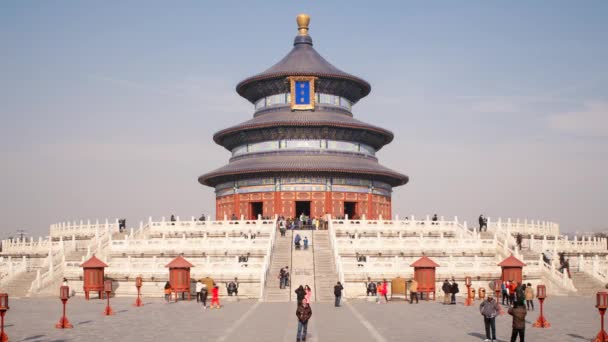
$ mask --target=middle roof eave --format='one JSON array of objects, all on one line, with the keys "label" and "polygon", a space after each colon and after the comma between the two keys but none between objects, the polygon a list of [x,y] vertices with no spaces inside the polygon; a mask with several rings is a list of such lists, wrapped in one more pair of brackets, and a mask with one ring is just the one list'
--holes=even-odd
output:
[{"label": "middle roof eave", "polygon": [[231,127],[221,130],[214,134],[214,141],[218,144],[224,146],[223,141],[225,137],[244,131],[277,127],[335,127],[367,131],[369,131],[383,137],[383,143],[375,147],[379,149],[384,145],[390,143],[394,136],[392,132],[383,128],[365,123],[347,115],[336,112],[320,110],[314,111],[295,111],[293,112],[286,108],[285,110],[272,112],[257,116],[249,120]]}]

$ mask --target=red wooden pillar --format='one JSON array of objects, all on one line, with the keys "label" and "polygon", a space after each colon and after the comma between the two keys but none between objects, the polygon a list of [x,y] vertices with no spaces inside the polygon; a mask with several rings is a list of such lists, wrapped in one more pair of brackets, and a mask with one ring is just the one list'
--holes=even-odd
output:
[{"label": "red wooden pillar", "polygon": [[182,257],[183,256],[178,256],[168,264],[165,267],[169,268],[169,280],[172,290],[175,294],[175,299],[177,302],[178,293],[188,293],[188,300],[192,299],[191,298],[190,285],[190,268],[195,266]]},{"label": "red wooden pillar", "polygon": [[412,264],[409,266],[414,267],[414,277],[418,283],[418,293],[426,293],[426,300],[428,300],[431,293],[433,294],[433,300],[435,300],[435,294],[436,290],[435,285],[435,275],[436,267],[439,267],[439,265],[429,258],[425,256],[423,256]]},{"label": "red wooden pillar", "polygon": [[100,300],[103,298],[104,282],[104,268],[109,266],[97,258],[93,255],[92,257],[80,265],[83,269],[83,289],[85,293],[85,297],[88,301],[90,291],[98,292]]},{"label": "red wooden pillar", "polygon": [[521,284],[523,279],[523,268],[526,264],[518,259],[511,255],[500,263],[498,264],[502,269],[502,281],[514,281],[518,284]]},{"label": "red wooden pillar", "polygon": [[370,191],[367,195],[367,216],[366,216],[368,220],[371,220],[376,218],[372,211],[373,209],[373,204],[372,206],[373,200],[373,195]]}]

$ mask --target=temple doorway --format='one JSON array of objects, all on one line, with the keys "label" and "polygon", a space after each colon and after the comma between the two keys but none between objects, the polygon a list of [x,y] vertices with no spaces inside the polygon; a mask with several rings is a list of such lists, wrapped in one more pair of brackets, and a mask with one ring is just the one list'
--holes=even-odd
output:
[{"label": "temple doorway", "polygon": [[296,206],[296,212],[295,210],[296,217],[299,217],[303,212],[305,216],[310,217],[311,207],[311,201],[297,201],[295,202]]},{"label": "temple doorway", "polygon": [[344,205],[344,213],[345,217],[347,214],[349,219],[354,219],[356,215],[356,208],[357,202],[346,202],[345,200]]},{"label": "temple doorway", "polygon": [[250,202],[250,211],[251,215],[250,219],[252,219],[254,220],[258,218],[258,215],[262,215],[263,217],[263,202]]}]

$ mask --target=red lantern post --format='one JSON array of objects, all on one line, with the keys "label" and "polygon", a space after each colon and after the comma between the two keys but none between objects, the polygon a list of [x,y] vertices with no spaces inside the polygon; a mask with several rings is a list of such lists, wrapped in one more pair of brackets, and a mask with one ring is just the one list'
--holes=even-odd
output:
[{"label": "red lantern post", "polygon": [[60,289],[60,298],[63,304],[63,315],[60,319],[58,323],[56,324],[56,328],[61,329],[66,329],[73,328],[73,326],[69,321],[66,315],[66,304],[68,300],[69,296],[69,287],[67,286],[61,286]]},{"label": "red lantern post", "polygon": [[144,306],[144,305],[141,299],[141,295],[140,291],[143,284],[143,280],[141,276],[136,277],[136,281],[135,285],[137,289],[137,297],[136,302],[132,305],[138,307]]},{"label": "red lantern post", "polygon": [[7,293],[0,293],[0,315],[1,319],[0,324],[0,341],[3,342],[8,342],[8,337],[4,331],[4,319],[6,311],[9,309],[9,298]]},{"label": "red lantern post", "polygon": [[548,328],[551,326],[549,322],[545,319],[543,312],[543,303],[546,298],[546,289],[545,285],[538,285],[537,288],[537,297],[540,303],[540,315],[537,320],[533,325],[533,327],[542,328]]},{"label": "red lantern post", "polygon": [[104,283],[104,292],[106,293],[107,299],[107,305],[104,312],[104,315],[108,316],[110,315],[114,315],[114,313],[110,305],[110,297],[112,290],[112,280],[105,280]]},{"label": "red lantern post", "polygon": [[467,297],[465,300],[464,304],[465,306],[469,306],[473,305],[473,301],[471,298],[471,285],[472,283],[471,278],[470,276],[466,276],[465,279],[465,285],[467,288]]},{"label": "red lantern post", "polygon": [[604,315],[608,306],[608,292],[601,291],[596,294],[597,302],[596,306],[600,312],[601,320],[601,329],[594,341],[597,342],[604,342],[608,341],[608,335],[604,328]]},{"label": "red lantern post", "polygon": [[494,285],[495,297],[497,301],[499,301],[501,293],[501,289],[502,281],[498,279],[496,280],[494,280]]}]

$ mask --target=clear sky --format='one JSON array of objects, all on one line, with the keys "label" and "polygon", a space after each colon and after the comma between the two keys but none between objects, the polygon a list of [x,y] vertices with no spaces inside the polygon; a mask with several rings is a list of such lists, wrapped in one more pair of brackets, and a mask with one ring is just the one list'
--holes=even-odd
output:
[{"label": "clear sky", "polygon": [[396,140],[378,153],[381,163],[410,176],[410,183],[393,191],[393,212],[402,215],[440,214],[474,221],[481,212],[491,217],[525,218],[558,221],[564,231],[607,230],[608,158],[608,1],[339,1],[96,1],[1,1],[0,8],[0,197],[1,235],[5,237],[26,228],[31,235],[46,234],[51,223],[67,220],[125,217],[129,226],[149,216],[199,216],[202,212],[214,214],[214,191],[197,183],[197,176],[226,163],[230,153],[212,142],[212,133],[252,117],[254,107],[234,92],[237,82],[274,64],[289,51],[296,32],[295,16],[303,11],[311,15],[310,33],[319,52],[337,67],[370,81],[373,91],[353,108],[355,118],[393,130]]}]

